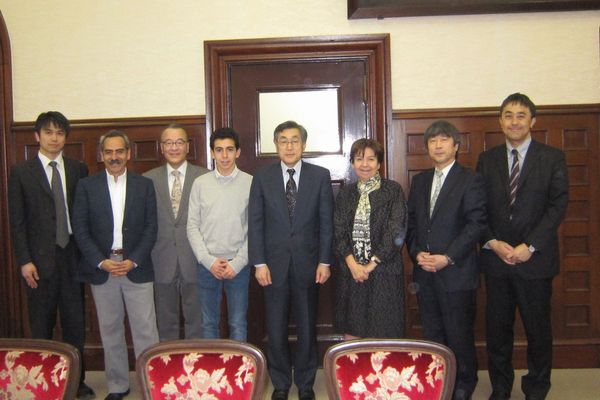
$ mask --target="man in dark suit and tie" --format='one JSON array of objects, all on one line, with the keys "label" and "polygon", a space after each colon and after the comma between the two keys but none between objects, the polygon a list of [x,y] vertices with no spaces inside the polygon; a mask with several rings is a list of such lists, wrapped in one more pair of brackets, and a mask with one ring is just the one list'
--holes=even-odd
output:
[{"label": "man in dark suit and tie", "polygon": [[155,191],[152,181],[127,170],[127,162],[130,158],[129,138],[122,131],[112,130],[101,137],[99,143],[106,170],[80,181],[78,186],[73,215],[75,238],[83,255],[79,267],[79,276],[82,281],[90,283],[97,311],[102,342],[109,393],[105,400],[119,400],[129,394],[129,378],[128,353],[125,338],[124,320],[126,307],[136,359],[144,349],[158,341],[154,301],[153,284],[154,275],[151,254],[156,238],[157,228]]},{"label": "man in dark suit and tie", "polygon": [[423,329],[424,338],[449,346],[456,355],[458,367],[453,399],[470,399],[477,383],[477,362],[474,338],[474,323],[476,311],[476,293],[479,283],[479,271],[477,263],[477,245],[486,227],[485,194],[483,179],[479,174],[459,164],[456,160],[460,142],[460,132],[448,121],[435,121],[424,133],[424,142],[435,167],[415,176],[412,181],[408,205],[408,222],[407,241],[409,252],[414,264],[413,276]]},{"label": "man in dark suit and tie", "polygon": [[[60,316],[63,340],[75,346],[83,357],[85,334],[83,289],[82,284],[74,279],[78,257],[78,251],[73,240],[70,217],[73,207],[73,200],[78,180],[88,175],[88,169],[84,163],[63,156],[63,150],[70,131],[70,123],[61,112],[49,111],[39,115],[35,124],[35,138],[40,146],[38,156],[12,168],[9,181],[8,192],[10,223],[16,260],[27,287],[27,294],[30,329],[33,338],[52,339],[58,310]],[[77,395],[79,399],[91,399],[95,397],[93,390],[84,384],[85,372],[82,361],[80,385]]]},{"label": "man in dark suit and tie", "polygon": [[155,278],[154,288],[158,329],[160,341],[180,339],[180,302],[184,320],[184,334],[186,339],[196,339],[202,337],[201,323],[200,292],[196,259],[187,237],[188,206],[192,185],[197,177],[208,172],[207,169],[188,163],[186,159],[189,152],[189,141],[187,133],[181,125],[171,123],[161,134],[161,151],[166,160],[166,164],[148,171],[144,175],[153,181],[156,194],[157,206],[158,234],[152,253]]},{"label": "man in dark suit and tie", "polygon": [[553,277],[559,273],[559,248],[557,230],[564,216],[568,201],[568,178],[564,152],[531,139],[531,129],[536,121],[536,107],[525,94],[515,93],[506,98],[501,105],[499,121],[507,142],[480,154],[477,170],[483,175],[487,194],[488,228],[482,240],[481,262],[485,276],[487,299],[486,318],[488,365],[493,392],[490,399],[506,399],[510,397],[514,379],[514,370],[512,364],[514,312],[518,308],[526,333],[528,345],[527,351],[528,373],[522,378],[521,387],[528,400],[544,399],[549,391],[552,360],[551,298]]},{"label": "man in dark suit and tie", "polygon": [[[261,169],[254,177],[250,192],[248,221],[249,225],[249,260],[256,268],[255,275],[259,284],[264,287],[268,338],[268,369],[274,388],[272,399],[287,399],[292,379],[298,388],[300,400],[314,399],[313,387],[317,366],[316,324],[318,284],[324,284],[330,275],[329,267],[332,260],[333,200],[329,170],[300,160],[306,146],[307,134],[305,128],[293,121],[287,121],[277,126],[274,133],[274,141],[281,161]],[[288,339],[288,322],[291,306],[297,327],[297,339],[292,378],[292,367]]]}]

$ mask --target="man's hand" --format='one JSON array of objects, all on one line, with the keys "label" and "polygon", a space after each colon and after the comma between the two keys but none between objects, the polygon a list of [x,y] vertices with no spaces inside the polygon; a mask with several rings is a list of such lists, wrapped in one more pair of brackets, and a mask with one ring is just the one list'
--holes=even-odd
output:
[{"label": "man's hand", "polygon": [[39,277],[36,266],[31,262],[28,263],[21,266],[21,273],[27,284],[30,288],[35,289],[38,287],[37,280],[39,280]]},{"label": "man's hand", "polygon": [[233,279],[237,274],[229,262],[226,262],[226,265],[224,270],[222,274],[222,278],[225,279]]},{"label": "man's hand", "polygon": [[320,263],[317,267],[316,272],[315,282],[319,284],[323,284],[327,281],[331,274],[329,266]]},{"label": "man's hand", "polygon": [[210,266],[210,271],[215,278],[219,280],[221,280],[224,278],[223,275],[226,269],[228,263],[227,260],[223,259],[217,258],[213,263],[211,267]]},{"label": "man's hand", "polygon": [[263,265],[265,266],[257,267],[255,269],[255,277],[260,285],[264,287],[272,284],[271,276],[270,271],[267,265]]},{"label": "man's hand", "polygon": [[488,242],[488,246],[493,250],[495,254],[507,264],[512,265],[517,264],[513,257],[514,248],[506,242],[494,239]]},{"label": "man's hand", "polygon": [[133,261],[129,259],[118,262],[117,261],[117,266],[110,273],[114,276],[125,276],[130,270],[134,268],[135,265]]},{"label": "man's hand", "polygon": [[102,269],[112,274],[114,270],[115,271],[119,270],[120,267],[121,269],[121,262],[119,261],[115,261],[108,259],[104,259],[106,260],[103,260],[100,266]]},{"label": "man's hand", "polygon": [[532,254],[529,250],[529,246],[523,243],[521,243],[521,244],[514,248],[514,249],[510,255],[510,257],[514,262],[515,263],[522,263],[527,261],[531,258]]},{"label": "man's hand", "polygon": [[436,272],[444,268],[448,265],[448,260],[446,256],[437,254],[433,255],[427,252],[420,252],[417,256],[417,261],[420,267],[424,270],[430,272]]}]

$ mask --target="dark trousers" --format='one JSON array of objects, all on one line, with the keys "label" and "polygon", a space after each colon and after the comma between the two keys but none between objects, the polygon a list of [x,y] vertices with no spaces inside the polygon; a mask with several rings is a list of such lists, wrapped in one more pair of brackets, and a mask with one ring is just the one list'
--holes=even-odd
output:
[{"label": "dark trousers", "polygon": [[469,399],[474,391],[478,380],[477,373],[478,367],[474,339],[474,323],[476,311],[476,290],[454,291],[450,292],[445,289],[443,282],[432,273],[424,282],[420,282],[417,297],[423,330],[423,334],[425,339],[446,345],[454,352],[457,360],[457,376],[454,391],[453,399]]},{"label": "dark trousers", "polygon": [[74,280],[73,272],[76,267],[76,248],[72,239],[64,249],[56,245],[55,258],[55,271],[49,278],[38,280],[38,287],[34,289],[27,286],[28,312],[32,337],[40,339],[52,339],[58,311],[60,319],[63,340],[77,348],[81,354],[82,365],[81,382],[85,380],[84,358],[83,354],[85,338],[85,330],[83,284]]},{"label": "dark trousers", "polygon": [[550,389],[550,380],[552,360],[551,296],[552,292],[552,278],[542,279],[524,279],[515,273],[514,269],[504,276],[494,276],[486,275],[487,304],[486,309],[486,328],[489,374],[493,390],[497,392],[511,393],[514,379],[514,370],[512,364],[512,359],[514,336],[513,328],[515,319],[515,312],[518,307],[524,327],[527,339],[527,354],[528,374],[523,376],[521,384],[522,391],[527,395],[533,395],[544,398]]},{"label": "dark trousers", "polygon": [[[274,388],[281,390],[289,390],[292,380],[300,391],[312,389],[314,384],[318,361],[316,337],[316,317],[317,311],[318,289],[316,284],[306,287],[301,287],[295,282],[291,273],[282,285],[276,287],[272,285],[265,287],[266,318],[268,338],[268,369]],[[290,352],[288,338],[288,330],[290,307],[293,314],[296,325],[297,342],[293,360]],[[293,380],[292,377],[292,364],[293,366]]]}]

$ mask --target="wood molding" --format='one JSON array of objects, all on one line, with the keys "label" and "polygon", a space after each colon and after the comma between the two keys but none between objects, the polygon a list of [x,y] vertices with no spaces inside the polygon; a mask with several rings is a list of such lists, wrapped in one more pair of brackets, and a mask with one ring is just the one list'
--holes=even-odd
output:
[{"label": "wood molding", "polygon": [[[8,162],[11,144],[9,133],[13,118],[11,52],[9,34],[2,13],[0,12],[0,134],[0,202],[5,205],[8,203],[7,192],[8,170]],[[9,239],[8,208],[5,206],[0,209],[0,240],[2,244],[0,248],[0,287],[0,315],[4,316],[0,321],[0,337],[7,337],[17,335],[20,331],[19,305],[17,300],[20,296],[21,288],[11,285],[17,275],[16,269],[12,268],[12,250]]]},{"label": "wood molding", "polygon": [[514,0],[510,1],[502,0],[489,0],[485,1],[475,0],[457,0],[453,1],[425,0],[347,0],[347,7],[348,19],[356,19],[375,18],[379,19],[395,17],[482,14],[507,13],[537,12],[560,11],[589,10],[600,9],[600,3],[596,0]]}]

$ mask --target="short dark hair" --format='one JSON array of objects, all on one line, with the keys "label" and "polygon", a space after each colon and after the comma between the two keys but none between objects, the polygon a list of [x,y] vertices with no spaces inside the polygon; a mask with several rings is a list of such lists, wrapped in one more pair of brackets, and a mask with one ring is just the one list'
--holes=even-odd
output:
[{"label": "short dark hair", "polygon": [[277,142],[279,136],[282,131],[288,129],[297,129],[300,131],[302,143],[307,143],[307,132],[305,128],[301,125],[294,121],[290,120],[282,123],[277,126],[274,131],[274,142]]},{"label": "short dark hair", "polygon": [[114,137],[120,137],[124,140],[125,144],[125,148],[128,149],[130,148],[130,142],[128,136],[122,131],[118,130],[114,129],[116,130],[111,130],[105,134],[100,137],[99,142],[100,147],[103,151],[104,147],[104,144],[107,139]]},{"label": "short dark hair", "polygon": [[211,150],[214,150],[214,144],[215,140],[222,139],[232,139],[234,142],[236,150],[240,148],[240,144],[239,137],[238,133],[231,128],[227,127],[223,127],[216,130],[211,134],[210,139],[210,146]]},{"label": "short dark hair", "polygon": [[178,123],[171,123],[166,127],[165,127],[161,133],[161,142],[162,140],[162,136],[167,129],[179,129],[183,131],[186,137],[186,139],[189,139],[187,132],[183,126],[184,125],[182,125]]},{"label": "short dark hair", "polygon": [[65,136],[68,136],[70,132],[70,124],[68,119],[61,113],[57,111],[48,111],[40,114],[37,118],[35,125],[35,130],[39,135],[42,129],[46,127],[51,123],[65,132]]},{"label": "short dark hair", "polygon": [[444,120],[437,120],[430,125],[426,130],[424,134],[424,141],[425,147],[427,147],[429,139],[441,135],[446,136],[452,138],[455,144],[460,144],[460,133],[456,127],[448,121]]},{"label": "short dark hair", "polygon": [[359,155],[364,155],[365,149],[369,148],[373,150],[376,156],[379,163],[383,163],[384,151],[382,145],[377,141],[373,139],[362,138],[357,140],[352,144],[350,152],[350,162],[353,163],[356,156]]},{"label": "short dark hair", "polygon": [[505,107],[510,104],[515,103],[519,104],[528,108],[531,114],[531,118],[536,117],[536,106],[528,96],[524,94],[516,92],[510,95],[503,101],[500,107],[500,115],[502,115]]}]

